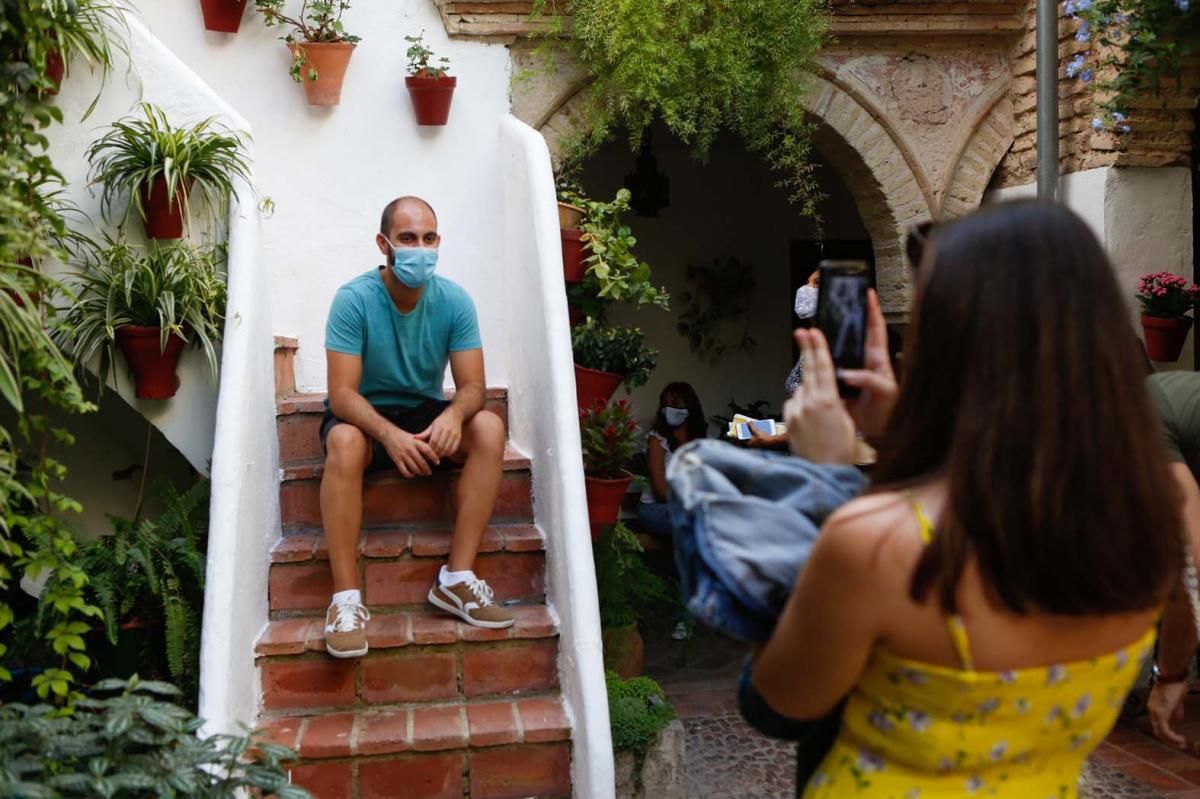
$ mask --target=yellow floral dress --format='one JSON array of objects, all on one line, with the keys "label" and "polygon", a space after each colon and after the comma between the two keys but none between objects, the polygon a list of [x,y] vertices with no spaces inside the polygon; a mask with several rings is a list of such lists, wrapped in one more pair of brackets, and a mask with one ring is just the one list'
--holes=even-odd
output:
[{"label": "yellow floral dress", "polygon": [[[1077,784],[1085,759],[1110,731],[1125,698],[1154,642],[1153,626],[1132,645],[1106,655],[1067,664],[1000,672],[974,671],[966,631],[957,615],[947,622],[962,664],[961,670],[900,658],[877,647],[845,706],[839,737],[802,794],[805,799],[868,797],[872,799],[928,799],[932,797],[990,796],[1017,799],[1073,799],[1078,796]],[[928,517],[914,504],[924,540],[928,541],[933,529]]]}]

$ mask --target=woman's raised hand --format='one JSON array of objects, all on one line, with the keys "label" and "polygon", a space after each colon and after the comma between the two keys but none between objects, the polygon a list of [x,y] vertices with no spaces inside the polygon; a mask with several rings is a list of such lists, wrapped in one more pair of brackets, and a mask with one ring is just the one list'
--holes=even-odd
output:
[{"label": "woman's raised hand", "polygon": [[844,383],[862,390],[858,397],[846,401],[846,405],[859,430],[869,439],[876,439],[887,426],[898,395],[898,384],[892,368],[888,351],[887,330],[876,292],[872,288],[868,295],[867,333],[864,351],[864,368],[859,370],[845,369],[836,374]]},{"label": "woman's raised hand", "polygon": [[804,367],[803,381],[783,408],[790,448],[792,453],[817,463],[852,464],[856,440],[854,423],[838,393],[834,366],[824,335],[817,329],[800,329],[795,332],[795,340],[800,349]]}]

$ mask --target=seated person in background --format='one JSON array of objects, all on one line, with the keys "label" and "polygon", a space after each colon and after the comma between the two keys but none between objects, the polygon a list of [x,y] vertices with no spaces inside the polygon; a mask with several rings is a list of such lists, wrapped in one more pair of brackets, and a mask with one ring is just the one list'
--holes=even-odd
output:
[{"label": "seated person in background", "polygon": [[661,536],[670,536],[671,528],[666,501],[667,497],[666,467],[672,452],[690,441],[706,437],[706,418],[694,389],[687,382],[672,382],[662,390],[653,426],[647,436],[646,456],[649,487],[642,494],[638,509],[638,516],[647,532]]}]

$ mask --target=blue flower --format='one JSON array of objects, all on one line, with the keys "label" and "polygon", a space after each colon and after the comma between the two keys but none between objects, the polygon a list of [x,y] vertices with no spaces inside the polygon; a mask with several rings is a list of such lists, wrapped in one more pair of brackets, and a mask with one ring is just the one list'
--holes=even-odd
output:
[{"label": "blue flower", "polygon": [[1127,134],[1131,132],[1131,127],[1128,125],[1121,125],[1116,128],[1120,133]]},{"label": "blue flower", "polygon": [[1091,128],[1095,131],[1101,131],[1104,127],[1104,121],[1099,117],[1094,117],[1091,123]]},{"label": "blue flower", "polygon": [[1090,83],[1094,77],[1094,73],[1092,69],[1086,69],[1079,76],[1081,80],[1085,83]]},{"label": "blue flower", "polygon": [[1085,57],[1081,54],[1077,54],[1068,62],[1065,69],[1067,77],[1074,78],[1083,70],[1085,63]]},{"label": "blue flower", "polygon": [[1077,41],[1084,42],[1089,41],[1091,34],[1091,26],[1087,21],[1083,21],[1080,25],[1074,37]]},{"label": "blue flower", "polygon": [[[1119,124],[1125,122],[1126,118],[1125,114],[1118,112],[1113,112],[1112,117],[1114,122]],[[1118,655],[1120,660],[1120,656],[1125,656],[1125,653],[1123,651]]]}]

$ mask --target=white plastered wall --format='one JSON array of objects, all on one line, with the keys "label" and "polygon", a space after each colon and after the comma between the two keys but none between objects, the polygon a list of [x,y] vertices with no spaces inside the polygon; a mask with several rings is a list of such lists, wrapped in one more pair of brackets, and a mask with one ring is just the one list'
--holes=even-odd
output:
[{"label": "white plastered wall", "polygon": [[[464,284],[478,306],[490,385],[506,385],[508,373],[503,341],[508,310],[496,298],[502,296],[499,242],[503,236],[496,128],[509,109],[509,56],[505,46],[448,40],[432,0],[356,1],[343,17],[346,30],[362,37],[349,65],[339,107],[317,108],[306,105],[303,88],[288,77],[289,55],[278,28],[266,28],[250,3],[237,35],[205,32],[196,0],[133,0],[149,28],[222,97],[245,114],[256,135],[256,191],[275,202],[275,211],[262,225],[262,269],[276,334],[298,337],[297,384],[300,391],[325,390],[324,325],[332,295],[342,283],[383,261],[373,241],[382,208],[393,197],[412,193],[428,199],[437,211],[443,240],[438,272]],[[427,46],[451,59],[451,73],[459,78],[447,127],[417,127],[404,83],[407,42],[402,38],[424,31]],[[288,11],[299,11],[299,0],[291,0]]]},{"label": "white plastered wall", "polygon": [[[1095,232],[1109,254],[1129,304],[1129,323],[1140,333],[1138,305],[1134,297],[1139,276],[1149,272],[1166,271],[1182,275],[1190,280],[1193,273],[1193,248],[1191,172],[1185,167],[1146,168],[1124,167],[1106,167],[1064,175],[1060,179],[1060,199],[1082,217]],[[993,201],[1036,196],[1036,183],[991,192],[987,199]],[[1193,362],[1194,336],[1190,336],[1178,362],[1156,364],[1157,370],[1190,368]]]}]

